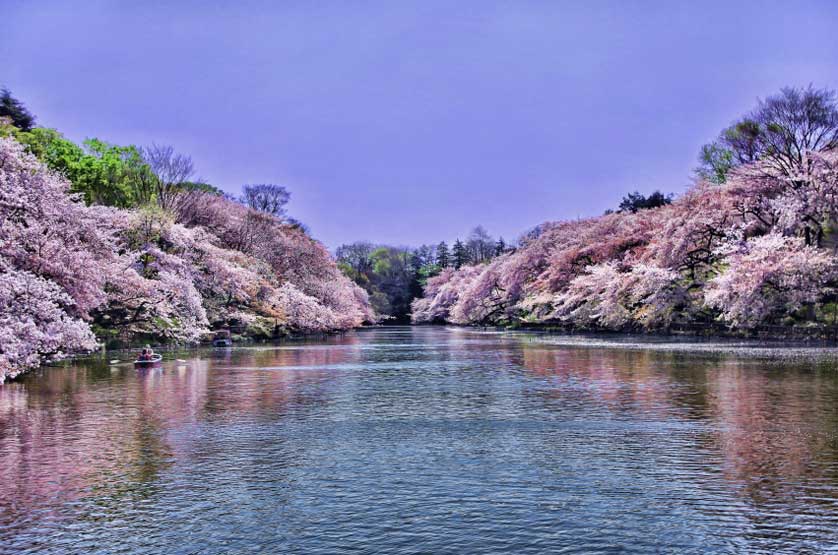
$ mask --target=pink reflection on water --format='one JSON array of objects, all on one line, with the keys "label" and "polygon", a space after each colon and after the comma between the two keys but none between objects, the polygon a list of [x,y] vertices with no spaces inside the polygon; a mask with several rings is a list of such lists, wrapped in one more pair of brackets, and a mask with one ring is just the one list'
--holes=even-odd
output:
[{"label": "pink reflection on water", "polygon": [[64,504],[86,496],[122,493],[154,480],[177,460],[183,460],[190,445],[182,445],[172,433],[205,421],[231,421],[281,417],[287,406],[321,402],[330,393],[327,384],[341,376],[329,367],[358,361],[359,351],[350,344],[328,348],[265,348],[203,354],[184,363],[167,361],[161,368],[138,370],[124,366],[108,368],[102,362],[47,370],[41,375],[0,387],[0,524],[14,527],[17,517],[39,513],[57,518]]}]

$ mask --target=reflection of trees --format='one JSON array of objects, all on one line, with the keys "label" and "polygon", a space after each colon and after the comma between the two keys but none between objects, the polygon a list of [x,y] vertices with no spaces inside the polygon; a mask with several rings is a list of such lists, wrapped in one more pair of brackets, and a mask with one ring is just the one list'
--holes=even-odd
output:
[{"label": "reflection of trees", "polygon": [[[701,425],[691,437],[691,444],[675,446],[692,455],[683,461],[684,471],[695,471],[695,487],[719,487],[706,477],[722,476],[727,488],[755,510],[747,513],[755,530],[772,527],[796,531],[798,522],[793,520],[826,511],[838,515],[835,496],[838,489],[838,377],[831,368],[819,368],[812,364],[751,360],[719,355],[701,357],[683,353],[617,349],[559,348],[541,345],[522,345],[519,355],[524,369],[540,380],[530,393],[551,411],[574,403],[594,418],[603,411],[615,417],[628,416],[634,421],[665,419],[669,422],[695,422]],[[647,453],[648,464],[655,464],[651,453]]]},{"label": "reflection of trees", "polygon": [[709,383],[709,403],[713,416],[719,423],[717,446],[725,455],[724,473],[730,478],[747,484],[748,489],[761,485],[753,481],[752,477],[778,478],[777,484],[789,484],[790,479],[817,477],[823,473],[824,465],[816,463],[825,456],[835,461],[836,403],[838,388],[835,376],[809,372],[806,368],[782,367],[761,368],[758,364],[732,361],[715,369]]},{"label": "reflection of trees", "polygon": [[[380,438],[411,449],[438,431],[404,425],[404,433],[388,434],[411,421],[426,419],[432,426],[444,426],[451,448],[485,461],[509,462],[509,479],[517,479],[515,465],[576,480],[584,492],[592,469],[605,473],[618,468],[637,475],[615,475],[601,486],[644,499],[644,487],[662,484],[686,497],[667,504],[702,512],[711,518],[734,515],[741,530],[763,535],[766,528],[794,530],[798,522],[823,524],[811,514],[838,518],[835,497],[838,485],[838,378],[833,369],[744,360],[729,356],[639,350],[551,346],[465,330],[447,331],[435,327],[371,331],[361,342],[356,335],[224,351],[194,350],[187,364],[167,363],[164,369],[140,372],[125,367],[114,369],[97,363],[57,369],[0,388],[0,539],[24,533],[34,518],[117,519],[129,508],[165,506],[173,474],[181,491],[201,490],[201,480],[244,496],[260,494],[262,480],[282,483],[300,476],[289,467],[307,465],[339,445],[349,457],[385,446],[335,442],[332,435],[301,436],[301,428],[323,430],[307,423],[354,419],[360,407],[368,417],[388,421]],[[292,495],[289,488],[271,488],[271,495]],[[425,464],[426,451],[416,451],[416,464]],[[82,500],[68,510],[64,501]]]},{"label": "reflection of trees", "polygon": [[0,465],[11,477],[0,481],[0,498],[14,503],[15,511],[29,511],[44,507],[58,508],[61,503],[92,495],[113,500],[113,496],[138,492],[139,485],[153,481],[168,464],[169,457],[160,418],[148,404],[139,374],[129,378],[126,372],[103,375],[100,368],[79,366],[45,372],[43,376],[16,384],[11,388],[0,388],[0,418],[7,434],[0,439]]},{"label": "reflection of trees", "polygon": [[709,408],[717,429],[709,446],[721,454],[722,471],[726,479],[736,485],[743,499],[756,510],[748,514],[752,526],[747,536],[781,543],[790,538],[824,540],[825,536],[811,525],[826,513],[838,516],[838,503],[835,498],[838,487],[838,446],[835,442],[838,421],[835,410],[838,388],[834,372],[828,374],[814,373],[809,365],[768,364],[731,360],[713,370],[709,377]]},{"label": "reflection of trees", "polygon": [[[196,431],[208,420],[234,423],[281,419],[285,413],[323,402],[338,374],[327,366],[357,361],[360,352],[352,346],[354,336],[332,337],[320,349],[303,342],[283,346],[236,350],[218,359],[212,351],[200,351],[187,363],[166,363],[164,369],[136,371],[129,366],[109,367],[101,360],[55,369],[0,387],[0,529],[16,521],[25,529],[26,519],[45,509],[59,511],[64,502],[82,499],[95,504],[98,517],[112,515],[137,501],[160,494],[165,473],[175,465],[202,464],[193,457],[212,459],[226,454],[209,452]],[[10,526],[0,536],[14,534],[16,529]],[[223,441],[214,448],[224,449]]]},{"label": "reflection of trees", "polygon": [[639,350],[617,349],[559,348],[529,345],[521,349],[522,366],[530,373],[550,380],[555,386],[538,392],[543,398],[561,402],[569,398],[595,404],[603,409],[618,413],[641,414],[646,418],[665,418],[672,414],[679,418],[693,418],[702,416],[705,410],[703,370],[708,366],[706,362],[695,360],[689,373],[680,372],[677,354]]},{"label": "reflection of trees", "polygon": [[297,408],[321,403],[329,383],[341,375],[329,367],[351,363],[359,360],[360,352],[349,343],[355,340],[353,336],[342,336],[347,341],[340,341],[341,338],[331,338],[331,343],[316,345],[309,342],[301,342],[270,347],[258,347],[233,351],[232,358],[213,368],[208,377],[205,400],[202,407],[202,418],[215,419],[235,418],[244,413],[267,419],[273,419],[283,414],[290,405]]}]

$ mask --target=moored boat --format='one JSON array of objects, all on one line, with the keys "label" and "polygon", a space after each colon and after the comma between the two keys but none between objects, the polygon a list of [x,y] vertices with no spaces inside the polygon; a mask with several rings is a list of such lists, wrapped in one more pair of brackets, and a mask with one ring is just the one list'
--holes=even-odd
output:
[{"label": "moored boat", "polygon": [[218,330],[211,344],[215,347],[228,347],[232,346],[232,336],[230,330]]}]

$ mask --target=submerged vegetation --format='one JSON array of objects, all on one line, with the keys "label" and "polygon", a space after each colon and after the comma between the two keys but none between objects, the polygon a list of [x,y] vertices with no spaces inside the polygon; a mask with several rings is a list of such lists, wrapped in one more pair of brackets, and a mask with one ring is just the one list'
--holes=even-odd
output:
[{"label": "submerged vegetation", "polygon": [[81,148],[53,130],[34,126],[34,118],[4,91],[0,128],[0,381],[47,361],[94,349],[104,341],[142,339],[193,343],[216,329],[231,329],[244,336],[267,337],[290,332],[317,332],[345,329],[377,320],[365,291],[343,275],[325,248],[307,234],[302,225],[285,217],[284,207],[289,197],[284,188],[273,185],[247,186],[241,202],[224,196],[214,187],[195,180],[191,159],[166,146],[122,147],[88,139]]},{"label": "submerged vegetation", "polygon": [[518,249],[485,263],[447,269],[427,281],[423,297],[413,302],[413,321],[485,325],[541,324],[617,330],[637,329],[662,330],[677,324],[720,323],[741,331],[765,325],[816,326],[835,325],[837,314],[838,261],[835,230],[838,215],[838,109],[834,92],[810,88],[788,89],[759,103],[753,112],[721,133],[720,138],[702,149],[696,184],[674,201],[658,193],[651,200],[631,195],[618,212],[576,221],[544,223],[523,239]]}]

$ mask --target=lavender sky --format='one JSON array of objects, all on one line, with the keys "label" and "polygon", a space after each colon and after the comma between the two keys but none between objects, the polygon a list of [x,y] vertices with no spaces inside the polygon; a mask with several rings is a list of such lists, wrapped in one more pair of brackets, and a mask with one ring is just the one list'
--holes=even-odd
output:
[{"label": "lavender sky", "polygon": [[235,194],[243,183],[280,183],[292,190],[290,212],[330,247],[358,239],[412,245],[462,237],[477,223],[510,239],[542,221],[600,214],[631,190],[682,192],[689,182],[699,148],[756,101],[786,85],[838,86],[838,2],[491,2],[386,1],[382,2],[78,2],[0,0],[0,82],[28,104],[42,125],[58,128],[74,141],[94,136],[120,144],[168,143],[193,156],[202,178]]}]

